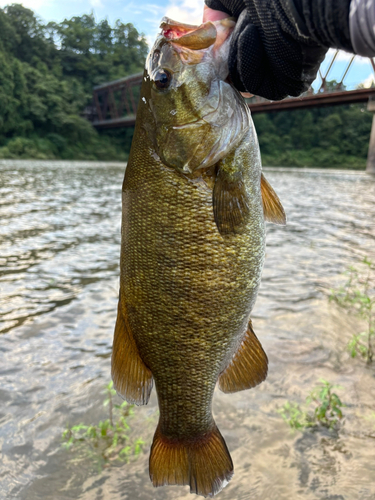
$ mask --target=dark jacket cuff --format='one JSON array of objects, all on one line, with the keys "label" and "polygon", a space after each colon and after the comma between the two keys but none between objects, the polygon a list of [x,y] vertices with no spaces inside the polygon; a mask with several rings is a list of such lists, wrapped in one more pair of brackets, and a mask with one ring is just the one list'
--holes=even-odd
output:
[{"label": "dark jacket cuff", "polygon": [[350,31],[350,35],[355,54],[363,56],[371,57],[375,56],[375,34],[374,30],[375,26],[375,1],[369,2],[366,0],[352,0],[350,7],[350,16],[349,21]]}]

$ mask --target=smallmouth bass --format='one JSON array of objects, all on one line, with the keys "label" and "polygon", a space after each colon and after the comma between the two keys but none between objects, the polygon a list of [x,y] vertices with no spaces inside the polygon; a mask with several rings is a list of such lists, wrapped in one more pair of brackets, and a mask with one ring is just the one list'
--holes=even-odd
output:
[{"label": "smallmouth bass", "polygon": [[234,392],[254,387],[267,377],[267,357],[252,329],[250,317],[260,282],[265,250],[264,219],[285,224],[285,215],[279,199],[262,175],[258,142],[247,105],[239,93],[227,82],[228,72],[227,61],[230,37],[235,23],[230,19],[205,23],[199,27],[181,24],[164,17],[161,32],[147,58],[133,141],[122,190],[123,203],[120,292],[112,355],[112,377],[118,393],[131,403],[147,405],[154,380],[161,414],[150,453],[150,477],[155,487],[169,484],[190,485],[191,492],[204,496],[213,496],[225,486],[233,475],[233,464],[224,440],[213,419],[211,408],[215,384],[224,392]]}]

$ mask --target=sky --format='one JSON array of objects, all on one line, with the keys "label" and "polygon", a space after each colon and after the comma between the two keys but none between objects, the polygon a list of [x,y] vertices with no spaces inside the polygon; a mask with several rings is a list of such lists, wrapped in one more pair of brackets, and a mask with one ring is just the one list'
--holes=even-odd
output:
[{"label": "sky", "polygon": [[[93,12],[97,20],[107,18],[112,24],[116,19],[133,23],[138,30],[146,35],[148,43],[152,44],[158,30],[160,19],[164,16],[190,24],[201,24],[204,0],[154,0],[150,1],[144,0],[24,0],[18,2],[35,11],[45,22],[52,21],[58,21],[78,15]],[[373,78],[374,72],[368,59],[357,57],[345,80],[348,89],[352,89],[362,82],[370,83]],[[340,81],[351,55],[341,52],[338,57],[328,78]],[[323,68],[328,66],[333,53],[329,51]],[[13,2],[0,0],[0,7]],[[319,79],[313,84],[314,88],[319,88]]]}]

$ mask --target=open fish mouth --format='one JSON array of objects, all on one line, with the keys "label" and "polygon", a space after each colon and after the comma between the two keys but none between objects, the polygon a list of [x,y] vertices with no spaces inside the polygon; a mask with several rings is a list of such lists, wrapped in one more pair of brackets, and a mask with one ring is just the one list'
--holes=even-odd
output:
[{"label": "open fish mouth", "polygon": [[160,26],[162,32],[162,36],[176,44],[188,49],[195,50],[203,50],[215,44],[222,45],[225,40],[231,35],[235,25],[235,19],[229,17],[219,21],[214,22],[208,21],[198,26],[180,23],[166,17],[163,17]]},{"label": "open fish mouth", "polygon": [[202,50],[209,47],[215,43],[217,36],[217,31],[215,25],[211,22],[204,23],[200,26],[191,25],[178,23],[166,17],[164,17],[161,22],[162,33],[164,37],[176,44],[192,50]]}]

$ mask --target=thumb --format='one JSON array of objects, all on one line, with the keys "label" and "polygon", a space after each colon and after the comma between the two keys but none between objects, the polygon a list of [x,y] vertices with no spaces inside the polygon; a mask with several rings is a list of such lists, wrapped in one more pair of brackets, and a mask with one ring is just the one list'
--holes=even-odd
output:
[{"label": "thumb", "polygon": [[228,14],[224,12],[216,10],[214,10],[210,8],[205,5],[204,7],[203,18],[203,22],[212,21],[217,21],[228,17]]}]

